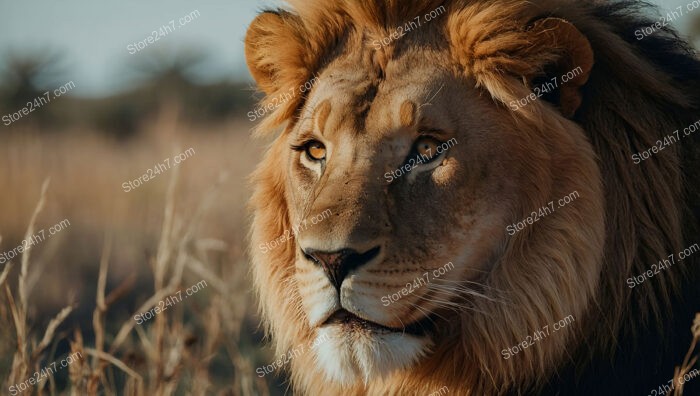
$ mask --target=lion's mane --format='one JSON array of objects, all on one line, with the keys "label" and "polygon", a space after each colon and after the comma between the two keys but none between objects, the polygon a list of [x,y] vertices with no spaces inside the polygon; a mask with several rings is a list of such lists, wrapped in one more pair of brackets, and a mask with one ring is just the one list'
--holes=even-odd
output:
[{"label": "lion's mane", "polygon": [[[578,325],[568,344],[542,342],[537,348],[565,348],[564,358],[554,362],[550,353],[529,353],[507,361],[501,357],[501,349],[513,344],[512,331],[523,332],[528,329],[506,329],[514,323],[546,324],[536,305],[522,308],[514,319],[501,322],[469,313],[470,333],[454,333],[439,352],[442,363],[424,367],[408,376],[392,377],[378,389],[392,389],[403,394],[446,385],[455,393],[490,394],[547,387],[560,390],[567,383],[592,379],[606,369],[591,370],[592,364],[621,364],[620,355],[630,360],[615,379],[652,366],[630,362],[635,349],[657,348],[662,341],[645,341],[645,335],[675,334],[675,323],[670,316],[682,300],[688,284],[695,277],[690,261],[632,289],[624,280],[648,270],[649,265],[700,240],[691,225],[697,222],[698,192],[698,134],[666,149],[641,165],[633,163],[631,155],[649,148],[666,135],[700,120],[700,66],[692,51],[671,30],[665,29],[638,41],[633,32],[655,22],[648,9],[637,2],[552,1],[441,1],[355,0],[351,1],[289,0],[291,11],[272,11],[281,18],[263,33],[258,26],[252,27],[248,37],[266,33],[268,40],[247,43],[247,60],[267,100],[314,77],[344,44],[348,31],[365,29],[379,36],[408,19],[444,5],[448,11],[442,19],[414,34],[432,35],[434,42],[448,43],[465,76],[469,76],[502,107],[529,92],[516,84],[519,77],[545,70],[547,61],[557,56],[557,47],[543,48],[522,38],[522,33],[537,18],[556,17],[571,22],[589,41],[596,59],[587,82],[581,89],[582,103],[571,119],[584,129],[597,157],[604,193],[606,238],[600,254],[603,262],[597,294],[589,302],[586,317],[576,318]],[[308,336],[301,324],[303,313],[291,281],[294,247],[291,243],[264,254],[256,246],[280,235],[291,226],[285,201],[285,164],[278,162],[285,145],[274,141],[252,178],[254,192],[251,201],[254,217],[251,238],[253,269],[263,317],[279,354],[286,352]],[[306,97],[299,96],[282,104],[261,123],[258,130],[267,134],[280,125],[290,129]],[[291,381],[298,390],[325,389],[322,380],[308,369],[310,363],[304,358],[291,362]],[[545,128],[553,119],[551,111],[542,106],[527,106],[512,114],[520,122],[534,128]],[[539,304],[557,304],[557,294],[579,293],[580,284],[545,278],[552,295]],[[572,222],[560,240],[552,240],[551,254],[556,256],[556,244],[574,244],[583,237]],[[627,385],[621,380],[606,385],[608,390],[630,390],[640,384]],[[389,48],[375,60],[381,68],[382,58],[393,56]],[[561,265],[567,265],[568,256],[558,258]],[[674,347],[667,347],[668,356],[675,354]],[[659,357],[657,364],[673,361]],[[523,279],[500,280],[505,284]],[[531,301],[525,295],[515,301]],[[672,367],[664,375],[670,378]]]}]

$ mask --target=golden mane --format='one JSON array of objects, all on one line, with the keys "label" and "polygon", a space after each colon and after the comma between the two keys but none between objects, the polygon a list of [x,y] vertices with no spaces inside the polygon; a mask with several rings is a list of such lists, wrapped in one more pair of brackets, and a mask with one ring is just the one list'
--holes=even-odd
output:
[{"label": "golden mane", "polygon": [[[604,192],[606,239],[601,253],[603,262],[599,289],[584,318],[580,318],[570,355],[582,366],[597,356],[612,356],[621,338],[637,336],[645,327],[662,325],[690,265],[667,271],[662,277],[630,289],[624,280],[646,271],[651,264],[698,241],[696,232],[683,225],[695,218],[687,210],[687,203],[698,205],[698,173],[688,166],[689,158],[678,145],[658,153],[642,167],[631,160],[631,155],[654,145],[657,140],[700,119],[700,67],[684,45],[669,30],[636,43],[631,32],[649,22],[638,15],[635,1],[604,5],[587,1],[544,0],[535,3],[509,0],[477,1],[464,0],[407,2],[398,0],[363,0],[330,2],[326,0],[287,0],[291,10],[260,15],[246,37],[246,56],[253,75],[266,96],[264,103],[306,82],[322,70],[347,44],[352,32],[363,32],[363,40],[350,44],[370,47],[373,39],[389,35],[395,26],[442,6],[447,13],[418,32],[375,51],[370,61],[380,73],[385,62],[409,46],[449,46],[449,52],[465,78],[470,79],[499,106],[508,107],[511,102],[528,95],[533,87],[525,83],[546,74],[548,66],[565,51],[559,37],[532,36],[537,20],[553,17],[568,21],[589,41],[596,61],[587,67],[590,74],[580,90],[580,108],[569,118],[584,129],[597,157]],[[250,202],[254,213],[251,241],[254,274],[263,316],[279,353],[286,352],[305,336],[303,328],[295,326],[304,315],[291,280],[292,267],[284,265],[294,255],[292,243],[263,255],[256,249],[259,242],[275,238],[291,227],[286,201],[286,178],[279,160],[286,147],[279,139],[273,143],[252,179],[255,190]],[[470,367],[470,359],[479,367],[462,386],[477,394],[502,393],[511,386],[520,390],[548,382],[550,371],[564,362],[549,361],[549,355],[534,353],[521,365],[501,358],[499,351],[513,341],[509,330],[495,331],[496,324],[485,322],[479,334],[456,334],[441,353],[452,358],[455,366]],[[534,103],[512,112],[512,117],[526,128],[537,130],[566,127],[554,108],[543,103]],[[269,134],[282,124],[288,129],[293,126],[307,97],[297,94],[272,111],[257,128],[260,133]],[[410,378],[390,378],[399,389],[421,389],[431,375],[450,379],[445,364],[432,366]],[[305,360],[292,362],[292,384],[300,389],[323,384],[304,368]],[[577,293],[581,285],[559,282],[549,286],[559,293]],[[471,343],[465,337],[478,341],[481,346],[465,348],[472,355],[459,357],[450,351]],[[531,323],[541,323],[535,308],[522,314],[532,316]],[[436,388],[445,385],[460,393],[460,383],[432,385]],[[587,238],[570,229],[569,238]],[[279,306],[278,301],[293,302]]]}]

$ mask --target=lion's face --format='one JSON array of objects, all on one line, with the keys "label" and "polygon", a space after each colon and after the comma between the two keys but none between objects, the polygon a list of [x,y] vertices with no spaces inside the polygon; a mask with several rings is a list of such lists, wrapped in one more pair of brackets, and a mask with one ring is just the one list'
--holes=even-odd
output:
[{"label": "lion's face", "polygon": [[499,110],[470,84],[438,66],[420,61],[437,55],[415,54],[392,63],[377,89],[371,70],[359,70],[353,58],[337,61],[320,75],[296,126],[285,136],[289,157],[285,162],[287,178],[287,202],[292,223],[299,226],[294,242],[294,277],[308,325],[323,342],[317,350],[319,368],[331,378],[343,382],[365,379],[409,365],[421,357],[436,343],[431,337],[435,321],[454,316],[455,307],[467,310],[469,303],[460,297],[473,290],[478,299],[478,283],[501,256],[507,235],[505,230],[521,202],[527,202],[527,182],[544,177],[521,166],[525,163],[545,165],[547,159],[536,155],[543,142],[528,142],[532,155],[524,159],[516,127],[499,116]]},{"label": "lion's face", "polygon": [[[478,389],[487,382],[529,381],[555,366],[576,330],[554,334],[538,348],[527,349],[516,359],[503,359],[501,349],[520,343],[527,331],[572,315],[581,322],[596,293],[602,266],[604,205],[600,173],[593,150],[581,127],[568,119],[582,102],[578,92],[592,66],[592,53],[579,45],[586,40],[565,20],[545,19],[528,28],[498,22],[498,17],[509,18],[507,9],[476,4],[475,9],[457,13],[431,31],[391,50],[381,51],[366,44],[382,33],[379,22],[365,23],[364,29],[337,29],[323,14],[313,32],[294,14],[263,13],[253,24],[246,39],[248,63],[254,76],[270,100],[283,102],[268,119],[289,123],[276,139],[253,177],[256,188],[252,201],[255,212],[252,234],[254,273],[263,312],[280,353],[314,345],[292,362],[292,380],[306,390],[372,389],[381,394],[418,383],[425,390],[449,380]],[[570,71],[573,65],[585,70],[581,78],[516,112],[507,103],[531,94],[531,84],[545,69]],[[513,235],[507,228],[575,191],[576,203],[551,211]],[[492,36],[468,29],[471,18],[490,26]]]}]

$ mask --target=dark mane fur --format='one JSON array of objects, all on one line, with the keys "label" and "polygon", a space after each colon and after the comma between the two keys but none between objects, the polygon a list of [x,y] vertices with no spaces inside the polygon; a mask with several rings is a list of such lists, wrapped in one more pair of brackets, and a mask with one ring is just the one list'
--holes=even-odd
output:
[{"label": "dark mane fur", "polygon": [[[574,356],[584,357],[562,369],[541,393],[546,394],[578,395],[591,394],[610,395],[647,394],[673,377],[673,368],[681,363],[692,338],[690,329],[694,315],[700,308],[698,257],[694,256],[663,276],[663,282],[646,282],[633,290],[620,290],[619,284],[625,280],[603,275],[608,283],[599,300],[600,315],[594,315],[603,322],[591,326],[617,331],[616,343],[596,349],[599,340],[589,339]],[[639,108],[638,118],[628,119],[623,107],[646,101],[655,103],[656,111],[674,123],[676,128],[684,128],[700,120],[700,62],[694,49],[681,39],[676,31],[666,27],[638,41],[634,31],[655,24],[660,14],[657,7],[645,2],[633,1],[605,2],[590,2],[592,16],[607,24],[612,31],[630,45],[644,59],[668,76],[673,89],[687,99],[684,103],[667,100],[639,87],[639,98],[618,97],[611,101],[590,100],[596,96],[609,95],[612,70],[597,65],[585,92],[589,98],[577,116],[587,131],[598,131],[601,123],[615,118],[621,135],[619,141],[607,141],[591,132],[590,137],[599,152],[616,152],[629,155],[648,148],[655,142],[641,140],[638,131],[645,118],[644,107]],[[667,172],[647,172],[645,168],[633,169],[634,174],[630,179],[622,172],[602,172],[615,177],[606,179],[608,199],[626,202],[631,211],[646,211],[649,224],[636,224],[634,230],[626,229],[624,219],[608,219],[608,229],[612,235],[630,231],[644,233],[663,232],[667,238],[669,255],[700,241],[697,225],[700,221],[700,133],[696,133],[678,143],[672,149],[679,159],[667,165]],[[673,195],[643,195],[641,185],[659,183],[658,178],[669,176],[681,169],[682,176],[678,186],[679,198],[686,204],[677,208],[682,214],[682,245],[677,247],[671,236],[673,227],[659,210]],[[649,268],[653,262],[634,262],[632,273],[638,274]],[[685,394],[700,394],[700,384],[688,383]],[[674,131],[660,128],[654,131],[655,139],[662,139]],[[637,250],[636,257],[649,257],[644,252],[647,246],[627,247]],[[615,161],[610,158],[601,158],[601,166],[615,166]],[[673,161],[673,156],[664,157],[660,155],[647,161]],[[621,250],[625,248],[620,239],[620,244],[611,242],[608,249]],[[616,307],[610,301],[626,301]],[[642,298],[634,298],[634,293],[644,293]],[[609,310],[619,310],[616,315],[610,315]],[[606,43],[592,43],[594,47]],[[612,251],[612,256],[623,256]]]}]

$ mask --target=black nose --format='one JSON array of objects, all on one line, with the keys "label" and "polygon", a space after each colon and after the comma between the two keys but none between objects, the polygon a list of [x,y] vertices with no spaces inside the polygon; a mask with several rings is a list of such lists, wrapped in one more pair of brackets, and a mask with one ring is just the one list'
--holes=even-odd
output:
[{"label": "black nose", "polygon": [[369,262],[377,256],[380,250],[379,245],[363,253],[360,253],[353,249],[344,249],[334,252],[327,252],[310,249],[302,250],[306,258],[321,266],[336,289],[339,290],[343,281],[351,271]]}]

